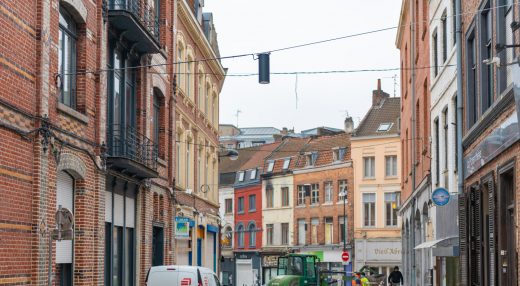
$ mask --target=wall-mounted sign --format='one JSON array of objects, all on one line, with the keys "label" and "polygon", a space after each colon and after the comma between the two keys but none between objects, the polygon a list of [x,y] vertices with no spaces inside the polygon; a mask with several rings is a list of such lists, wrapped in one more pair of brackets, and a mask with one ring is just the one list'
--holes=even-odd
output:
[{"label": "wall-mounted sign", "polygon": [[464,157],[465,178],[467,178],[483,166],[489,162],[504,150],[516,142],[520,137],[520,132],[519,130],[517,113],[516,111],[511,115],[479,144],[474,149],[471,153]]},{"label": "wall-mounted sign", "polygon": [[181,217],[176,217],[175,220],[175,238],[178,239],[188,239],[190,238],[189,233],[190,226],[190,222],[189,218]]},{"label": "wall-mounted sign", "polygon": [[450,195],[448,191],[444,188],[438,188],[434,190],[432,194],[432,199],[433,203],[437,206],[443,206],[449,203],[450,199]]}]

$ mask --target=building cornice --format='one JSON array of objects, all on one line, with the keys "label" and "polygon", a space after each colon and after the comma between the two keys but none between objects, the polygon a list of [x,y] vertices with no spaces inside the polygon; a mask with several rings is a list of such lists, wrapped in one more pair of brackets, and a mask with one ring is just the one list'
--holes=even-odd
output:
[{"label": "building cornice", "polygon": [[402,39],[402,37],[404,30],[406,27],[402,26],[404,25],[404,18],[408,10],[406,7],[408,4],[408,0],[402,0],[401,10],[400,12],[399,23],[397,33],[395,45],[399,50]]},{"label": "building cornice", "polygon": [[[197,45],[200,49],[205,59],[216,59],[217,57],[198,22],[194,15],[192,13],[186,1],[187,0],[178,1],[178,5],[179,17],[184,24],[189,33],[193,38]],[[225,71],[219,60],[210,60],[206,61],[219,81],[223,81],[225,77]]]},{"label": "building cornice", "polygon": [[[351,137],[351,141],[358,141],[367,140],[380,139],[395,138],[399,139],[400,137],[401,136],[397,133],[393,134],[380,135],[372,136],[364,136],[354,137],[356,136]],[[398,143],[398,141],[395,142]]]}]

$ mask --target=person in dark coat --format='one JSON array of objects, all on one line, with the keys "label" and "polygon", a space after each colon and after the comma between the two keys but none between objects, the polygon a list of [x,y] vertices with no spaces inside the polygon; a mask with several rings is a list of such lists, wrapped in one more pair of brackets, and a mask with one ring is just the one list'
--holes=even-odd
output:
[{"label": "person in dark coat", "polygon": [[390,285],[400,285],[404,283],[403,276],[401,272],[400,273],[399,268],[397,265],[395,268],[394,266],[394,271],[391,272],[388,278],[388,283],[389,281]]}]

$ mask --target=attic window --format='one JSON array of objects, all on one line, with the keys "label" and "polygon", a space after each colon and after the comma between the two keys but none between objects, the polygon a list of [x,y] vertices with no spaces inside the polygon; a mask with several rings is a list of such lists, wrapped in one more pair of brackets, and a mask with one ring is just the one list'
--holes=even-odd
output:
[{"label": "attic window", "polygon": [[378,128],[377,131],[378,132],[384,132],[390,130],[391,126],[392,128],[393,123],[381,123]]},{"label": "attic window", "polygon": [[334,149],[333,150],[333,160],[336,161],[343,161],[345,156],[346,150],[346,148],[344,147],[339,147]]},{"label": "attic window", "polygon": [[283,166],[283,170],[287,170],[289,168],[290,160],[291,160],[290,158],[286,158],[284,161]]},{"label": "attic window", "polygon": [[316,161],[318,156],[318,152],[313,152],[311,153],[307,153],[306,156],[306,166],[314,166],[314,165]]},{"label": "attic window", "polygon": [[246,172],[242,171],[240,172],[239,173],[239,182],[243,182],[244,180],[245,173]]},{"label": "attic window", "polygon": [[272,172],[274,168],[274,161],[270,160],[272,161],[268,161],[268,170],[266,171],[271,172]]},{"label": "attic window", "polygon": [[252,180],[256,179],[256,175],[257,171],[256,169],[252,169],[250,175],[250,180]]}]

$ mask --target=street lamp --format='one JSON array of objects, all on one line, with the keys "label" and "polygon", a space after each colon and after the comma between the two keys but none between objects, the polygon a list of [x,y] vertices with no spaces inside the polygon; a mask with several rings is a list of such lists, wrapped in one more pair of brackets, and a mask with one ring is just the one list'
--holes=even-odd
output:
[{"label": "street lamp", "polygon": [[224,157],[229,157],[231,161],[232,160],[237,160],[239,155],[238,151],[233,149],[227,149],[221,148],[218,155],[219,158]]}]

